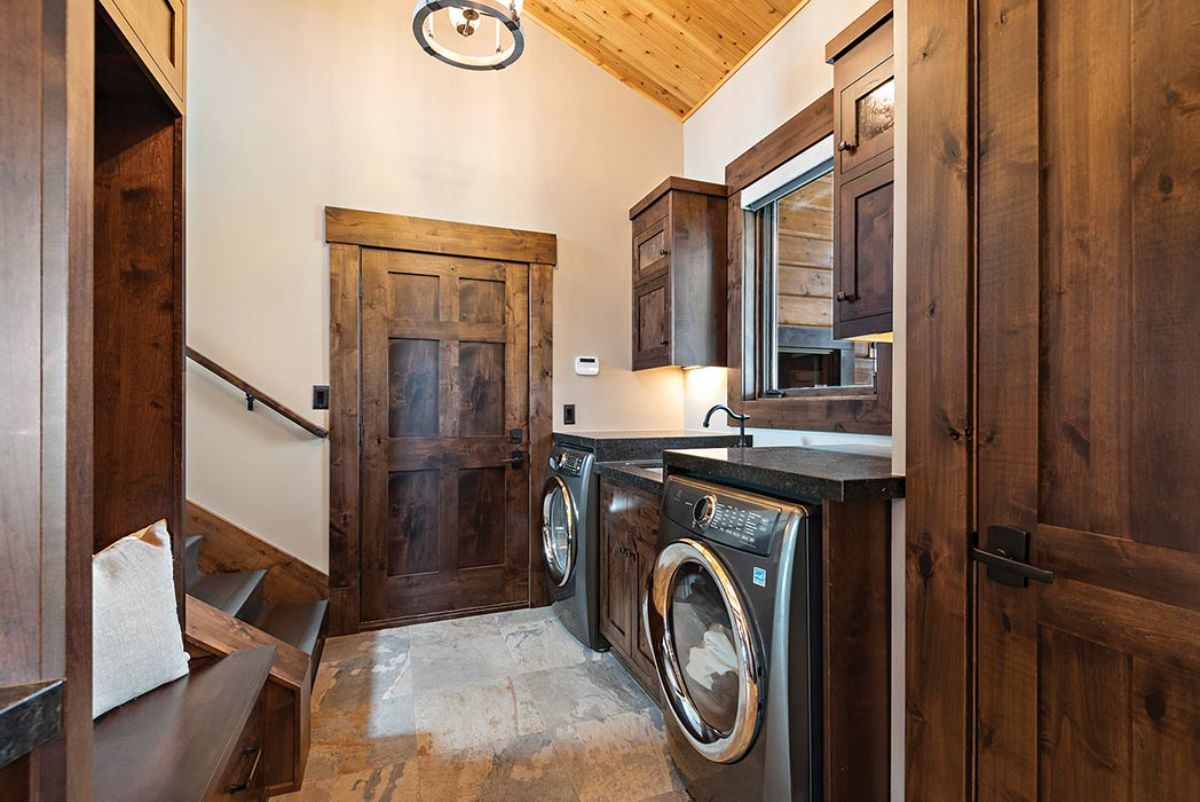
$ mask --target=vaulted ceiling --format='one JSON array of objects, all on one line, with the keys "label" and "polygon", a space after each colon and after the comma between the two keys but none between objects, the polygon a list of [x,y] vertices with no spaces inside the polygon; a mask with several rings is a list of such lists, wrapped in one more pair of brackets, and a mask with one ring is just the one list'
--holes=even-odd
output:
[{"label": "vaulted ceiling", "polygon": [[525,13],[614,75],[685,120],[700,105],[785,22],[805,5],[807,0],[577,0],[525,0]]}]

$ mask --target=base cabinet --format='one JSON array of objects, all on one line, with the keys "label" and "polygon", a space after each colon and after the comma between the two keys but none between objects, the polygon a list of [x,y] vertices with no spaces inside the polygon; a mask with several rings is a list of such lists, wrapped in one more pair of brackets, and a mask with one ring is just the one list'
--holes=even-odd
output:
[{"label": "base cabinet", "polygon": [[615,654],[644,688],[657,698],[658,687],[652,655],[645,641],[641,618],[642,601],[647,579],[653,566],[657,547],[660,498],[603,479],[601,486],[600,628]]}]

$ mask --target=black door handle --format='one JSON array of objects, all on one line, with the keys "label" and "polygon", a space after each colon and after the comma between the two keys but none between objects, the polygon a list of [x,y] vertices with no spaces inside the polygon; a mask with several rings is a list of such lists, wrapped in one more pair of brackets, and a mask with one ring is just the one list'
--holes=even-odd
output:
[{"label": "black door handle", "polygon": [[995,552],[986,551],[972,546],[969,553],[973,560],[986,564],[989,568],[989,578],[994,578],[991,568],[1021,577],[1027,580],[1032,580],[1048,584],[1053,582],[1054,578],[1053,572],[1030,565],[1028,563],[1013,559],[1008,554],[1002,550]]},{"label": "black door handle", "polygon": [[987,549],[982,549],[972,544],[968,555],[974,560],[987,565],[987,577],[994,581],[1014,587],[1027,587],[1030,580],[1047,584],[1052,583],[1055,577],[1053,572],[1029,564],[1029,533],[1014,527],[992,524],[988,529]]},{"label": "black door handle", "polygon": [[521,467],[526,457],[525,452],[516,450],[510,451],[510,457],[498,461],[505,464],[511,464],[515,467]]}]

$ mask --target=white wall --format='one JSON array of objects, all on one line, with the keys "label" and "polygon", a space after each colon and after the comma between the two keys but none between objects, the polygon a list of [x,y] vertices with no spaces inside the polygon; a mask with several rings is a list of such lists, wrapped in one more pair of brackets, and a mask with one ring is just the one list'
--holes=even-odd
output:
[{"label": "white wall", "polygon": [[[555,273],[555,424],[563,403],[576,403],[580,428],[680,427],[683,375],[677,370],[630,372],[629,207],[667,175],[682,172],[683,132],[680,123],[527,20],[527,52],[513,68],[499,73],[469,73],[441,64],[419,50],[409,29],[411,4],[385,0],[333,3],[321,0],[206,0],[189,7],[189,106],[187,146],[188,337],[190,344],[298,410],[310,410],[311,385],[328,383],[328,252],[323,243],[323,207],[333,205],[551,232],[559,236],[560,269]],[[187,470],[189,496],[321,569],[327,568],[327,446],[264,410],[247,415],[241,396],[193,365],[188,373]],[[586,380],[572,375],[573,356],[598,354],[603,365],[600,377]],[[307,412],[320,423],[326,413]]]},{"label": "white wall", "polygon": [[[723,182],[725,165],[833,87],[832,67],[824,63],[825,44],[872,5],[872,0],[813,0],[746,64],[713,98],[684,124],[684,163],[687,177]],[[895,61],[897,72],[897,101],[894,229],[894,366],[892,455],[894,472],[905,473],[906,256],[907,116],[907,9],[903,0],[895,3]],[[904,501],[892,504],[893,539],[892,544],[892,799],[903,800],[904,732]],[[685,373],[684,420],[690,424],[699,421],[709,406],[727,401],[726,370],[709,368]],[[890,442],[888,438],[758,429],[751,428],[757,445],[806,445],[850,440],[879,443]]]}]

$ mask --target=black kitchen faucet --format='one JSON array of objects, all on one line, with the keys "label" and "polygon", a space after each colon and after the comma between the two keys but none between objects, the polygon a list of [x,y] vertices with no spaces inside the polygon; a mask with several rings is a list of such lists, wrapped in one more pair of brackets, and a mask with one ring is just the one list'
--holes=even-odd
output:
[{"label": "black kitchen faucet", "polygon": [[746,446],[745,433],[745,422],[750,419],[750,415],[738,414],[729,407],[725,405],[718,404],[709,409],[705,416],[703,423],[703,428],[709,428],[711,419],[714,414],[719,411],[724,411],[727,415],[727,417],[738,421],[739,431],[739,437],[738,446],[743,448]]}]

